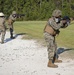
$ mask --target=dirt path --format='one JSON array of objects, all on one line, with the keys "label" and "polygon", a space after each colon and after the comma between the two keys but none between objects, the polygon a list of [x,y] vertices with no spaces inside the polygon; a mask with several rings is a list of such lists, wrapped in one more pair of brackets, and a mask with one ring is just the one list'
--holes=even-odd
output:
[{"label": "dirt path", "polygon": [[63,54],[64,55],[68,53],[66,52],[65,52],[60,55],[62,60],[63,60],[63,63],[58,64],[59,67],[57,69],[49,68],[47,66],[48,59],[47,56],[47,52],[46,47],[43,47],[39,45],[38,44],[36,40],[22,40],[20,35],[16,37],[17,38],[13,40],[9,39],[9,32],[7,32],[6,35],[5,42],[4,44],[0,44],[0,75],[74,75],[74,59],[68,58],[64,58]]}]

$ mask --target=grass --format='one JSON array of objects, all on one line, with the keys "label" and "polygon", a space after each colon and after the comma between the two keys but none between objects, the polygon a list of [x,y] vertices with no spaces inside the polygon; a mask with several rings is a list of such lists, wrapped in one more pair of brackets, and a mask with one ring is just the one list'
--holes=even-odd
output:
[{"label": "grass", "polygon": [[16,33],[27,33],[25,34],[29,35],[30,38],[39,39],[43,38],[43,29],[46,22],[47,21],[22,21],[24,22],[20,21],[22,22],[15,22],[15,26],[14,24],[15,28],[14,26]]},{"label": "grass", "polygon": [[[14,24],[14,29],[16,33],[25,33],[27,37],[24,37],[24,39],[39,39],[37,40],[41,39],[39,40],[44,40],[43,34],[43,30],[45,26],[46,22],[47,21],[16,21]],[[60,32],[59,36],[56,36],[56,40],[57,40],[59,46],[67,47],[72,48],[74,47],[74,23],[71,24],[71,25],[64,29],[61,29]]]},{"label": "grass", "polygon": [[59,46],[69,47],[70,48],[74,48],[74,23],[72,24],[66,28],[65,29],[61,29],[60,32],[60,34],[57,38],[57,39]]}]

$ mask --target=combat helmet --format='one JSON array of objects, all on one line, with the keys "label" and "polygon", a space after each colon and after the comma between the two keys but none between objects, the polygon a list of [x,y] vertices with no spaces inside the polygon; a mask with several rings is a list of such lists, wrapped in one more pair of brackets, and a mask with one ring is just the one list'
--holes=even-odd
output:
[{"label": "combat helmet", "polygon": [[62,12],[58,9],[57,9],[53,11],[52,16],[54,17],[58,17],[62,15]]},{"label": "combat helmet", "polygon": [[1,11],[0,13],[0,17],[1,17],[5,16]]},{"label": "combat helmet", "polygon": [[13,11],[12,14],[16,14],[16,11]]}]

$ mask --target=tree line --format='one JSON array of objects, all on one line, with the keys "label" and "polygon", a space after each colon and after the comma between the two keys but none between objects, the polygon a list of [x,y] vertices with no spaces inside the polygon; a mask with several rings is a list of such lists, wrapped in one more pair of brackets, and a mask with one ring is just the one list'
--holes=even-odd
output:
[{"label": "tree line", "polygon": [[19,20],[47,20],[50,16],[51,18],[52,12],[53,10],[57,8],[61,10],[63,15],[62,16],[68,15],[70,17],[74,17],[74,0],[0,0],[0,12],[2,12],[6,15],[9,16],[12,12],[13,11],[15,10],[18,14],[25,14],[25,16],[24,16]]}]

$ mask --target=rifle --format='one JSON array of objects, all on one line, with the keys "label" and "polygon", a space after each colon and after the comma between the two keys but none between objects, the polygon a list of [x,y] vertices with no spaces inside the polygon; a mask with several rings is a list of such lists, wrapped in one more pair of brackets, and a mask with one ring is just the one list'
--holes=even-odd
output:
[{"label": "rifle", "polygon": [[66,21],[66,22],[62,24],[64,25],[60,28],[65,28],[70,25],[70,21],[71,21],[69,17],[67,16],[65,16],[61,19]]},{"label": "rifle", "polygon": [[24,14],[16,14],[16,17],[19,18],[24,17],[26,15]]}]

